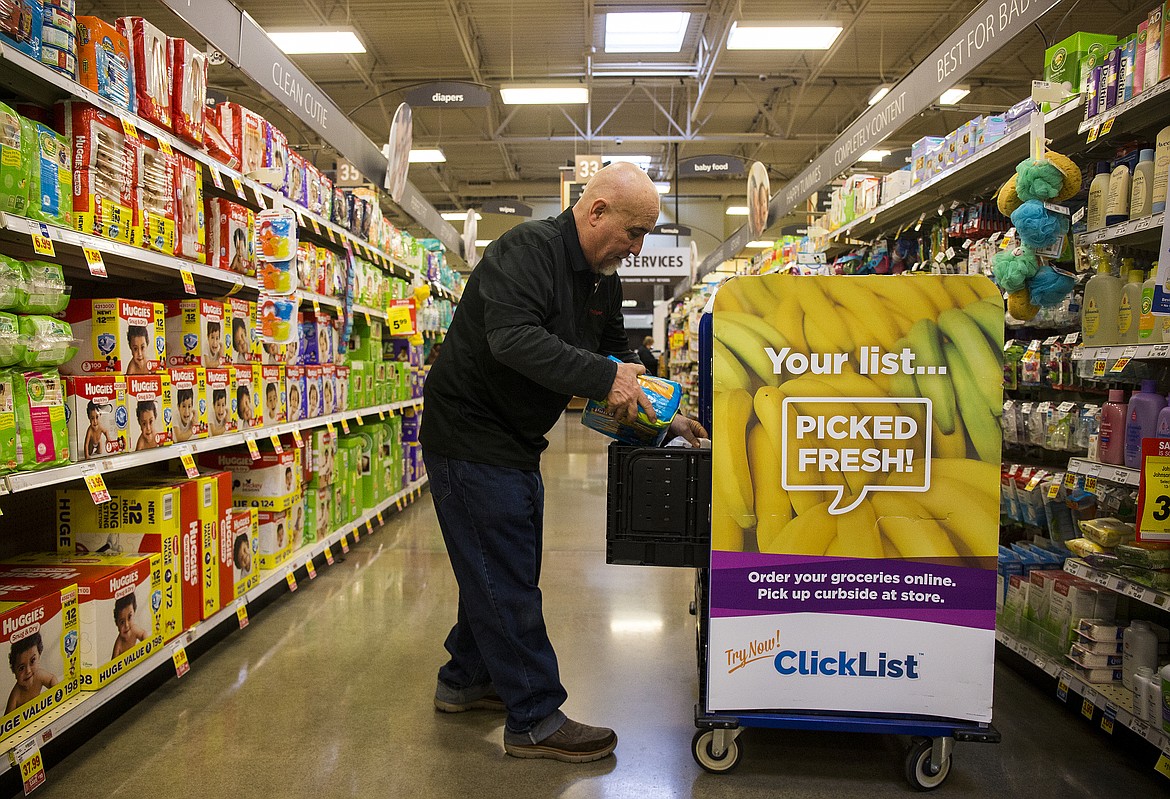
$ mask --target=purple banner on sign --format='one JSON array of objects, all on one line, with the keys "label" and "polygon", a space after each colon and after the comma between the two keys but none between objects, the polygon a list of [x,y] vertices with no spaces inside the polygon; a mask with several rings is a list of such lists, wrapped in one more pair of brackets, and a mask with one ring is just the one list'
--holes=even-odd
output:
[{"label": "purple banner on sign", "polygon": [[711,617],[718,617],[799,613],[828,613],[900,618],[991,629],[994,625],[994,601],[996,593],[996,571],[895,560],[854,559],[796,556],[766,556],[737,553],[712,553]]}]

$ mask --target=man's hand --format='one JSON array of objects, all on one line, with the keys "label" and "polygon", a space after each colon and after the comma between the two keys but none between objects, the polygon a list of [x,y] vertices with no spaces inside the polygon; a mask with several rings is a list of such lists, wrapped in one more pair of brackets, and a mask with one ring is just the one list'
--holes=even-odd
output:
[{"label": "man's hand", "polygon": [[642,390],[637,378],[646,371],[643,365],[623,362],[618,364],[613,384],[606,399],[607,404],[613,409],[617,421],[625,423],[631,422],[636,418],[639,406],[642,407],[651,422],[656,421],[656,415],[648,398]]},{"label": "man's hand", "polygon": [[696,448],[700,446],[699,438],[709,439],[709,435],[699,422],[681,414],[676,414],[670,425],[668,438],[681,436]]}]

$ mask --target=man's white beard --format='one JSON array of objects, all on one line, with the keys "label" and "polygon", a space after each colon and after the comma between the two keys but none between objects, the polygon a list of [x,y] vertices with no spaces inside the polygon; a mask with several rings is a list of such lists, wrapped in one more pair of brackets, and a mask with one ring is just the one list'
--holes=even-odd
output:
[{"label": "man's white beard", "polygon": [[610,276],[616,273],[619,269],[621,265],[621,261],[618,261],[609,266],[603,266],[598,270],[600,275],[605,276]]}]

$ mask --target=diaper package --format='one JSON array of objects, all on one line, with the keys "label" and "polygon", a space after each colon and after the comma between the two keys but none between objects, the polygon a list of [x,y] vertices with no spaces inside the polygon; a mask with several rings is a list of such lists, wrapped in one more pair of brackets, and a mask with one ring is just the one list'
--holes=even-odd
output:
[{"label": "diaper package", "polygon": [[234,432],[238,429],[237,403],[233,390],[233,382],[234,374],[231,368],[207,368],[205,372],[208,430],[209,436],[216,436]]},{"label": "diaper package", "polygon": [[138,155],[137,171],[139,184],[134,189],[134,207],[139,213],[138,225],[140,230],[138,243],[142,246],[169,255],[175,254],[177,245],[175,177],[178,155],[163,152],[158,138],[141,133],[138,140],[142,144],[135,149]]},{"label": "diaper package", "polygon": [[293,507],[301,491],[299,452],[292,447],[277,454],[269,445],[261,445],[260,459],[253,460],[247,448],[243,447],[200,453],[197,458],[201,466],[217,470],[227,470],[233,473],[233,504],[238,507],[254,507],[262,511],[284,512]]},{"label": "diaper package", "polygon": [[[65,414],[63,381],[58,372],[52,369],[43,371],[12,372],[13,404],[16,420],[16,463],[19,470],[35,470],[69,463],[69,437]],[[7,403],[7,399],[0,397],[0,411]],[[0,387],[7,388],[6,384],[0,382]]]},{"label": "diaper package", "polygon": [[229,297],[224,300],[225,329],[229,336],[228,340],[229,360],[236,364],[246,364],[259,363],[261,359],[261,344],[259,338],[255,335],[256,303],[235,297]]},{"label": "diaper package", "polygon": [[31,146],[27,185],[28,199],[25,211],[27,216],[44,222],[59,223],[73,228],[72,193],[72,170],[68,144],[65,139],[44,124],[21,118],[22,130],[22,142],[26,137]]},{"label": "diaper package", "polygon": [[43,9],[41,0],[0,0],[0,37],[21,52],[39,61],[40,56],[43,21]]},{"label": "diaper package", "polygon": [[264,119],[254,112],[236,103],[227,102],[216,105],[216,120],[218,129],[240,163],[239,168],[242,173],[249,174],[265,167],[265,144]]},{"label": "diaper package", "polygon": [[127,243],[134,243],[137,213],[134,207],[134,188],[138,181],[136,170],[137,160],[134,145],[128,145],[119,119],[89,104],[65,100],[55,106],[56,124],[72,147],[73,183],[72,207],[75,227],[85,233]]},{"label": "diaper package", "polygon": [[172,128],[171,105],[171,71],[168,58],[167,36],[147,20],[137,16],[117,18],[116,27],[129,43],[135,101],[138,115],[168,129]]},{"label": "diaper package", "polygon": [[581,420],[584,425],[624,443],[637,445],[652,446],[660,444],[681,403],[682,390],[680,385],[672,381],[640,374],[638,381],[644,393],[651,403],[657,418],[655,422],[651,422],[643,410],[639,408],[637,420],[627,423],[619,422],[605,401],[590,400],[583,411]]},{"label": "diaper package", "polygon": [[262,408],[263,424],[268,425],[278,424],[286,421],[285,367],[280,365],[261,365],[264,402]]},{"label": "diaper package", "polygon": [[302,366],[290,363],[284,367],[285,375],[286,415],[289,422],[299,421],[304,418],[304,370]]},{"label": "diaper package", "polygon": [[322,404],[321,411],[323,416],[332,414],[340,410],[336,405],[337,393],[335,364],[321,364],[321,387]]},{"label": "diaper package", "polygon": [[164,304],[160,302],[122,299],[83,299],[71,301],[65,312],[65,320],[70,323],[79,348],[77,354],[61,368],[65,374],[84,374],[106,372],[144,375],[166,366],[166,332]]},{"label": "diaper package", "polygon": [[64,6],[60,0],[51,0],[44,4],[43,13],[42,42],[40,60],[42,64],[75,80],[77,79],[77,52],[75,5],[74,0],[64,0]]},{"label": "diaper package", "polygon": [[198,166],[194,160],[183,155],[176,154],[173,189],[175,206],[177,234],[176,239],[176,255],[200,263],[207,263],[207,224],[202,182]]},{"label": "diaper package", "polygon": [[126,377],[119,375],[97,375],[93,376],[73,376],[66,378],[66,400],[65,411],[69,434],[70,459],[74,462],[102,458],[128,451],[128,412],[126,400]]},{"label": "diaper package", "polygon": [[186,40],[178,38],[167,38],[172,83],[172,116],[174,132],[187,141],[198,145],[204,141],[204,124],[207,95],[207,76],[208,64],[207,57]]},{"label": "diaper package", "polygon": [[233,508],[230,512],[228,533],[226,540],[230,546],[227,553],[232,576],[231,585],[231,597],[225,599],[225,603],[241,596],[259,584],[259,512],[254,508]]},{"label": "diaper package", "polygon": [[286,135],[266,120],[262,121],[265,145],[263,167],[265,171],[263,182],[271,188],[280,190],[284,188],[287,176],[289,163],[289,153]]},{"label": "diaper package", "polygon": [[283,190],[284,195],[292,202],[302,207],[309,207],[308,170],[308,164],[304,157],[296,152],[289,152],[287,166],[285,184]]},{"label": "diaper package", "polygon": [[230,361],[225,342],[225,332],[228,327],[224,304],[218,301],[198,299],[169,300],[165,305],[168,365],[172,367],[192,365],[218,369]]},{"label": "diaper package", "polygon": [[305,405],[303,418],[308,419],[316,418],[322,416],[322,374],[320,365],[309,364],[304,366],[305,378],[305,386],[304,391]]},{"label": "diaper package", "polygon": [[78,55],[78,80],[81,84],[122,108],[132,112],[136,110],[130,47],[126,38],[113,26],[96,17],[79,15],[76,19]]},{"label": "diaper package", "polygon": [[258,511],[259,530],[257,556],[258,565],[261,570],[271,570],[277,568],[291,555],[293,548],[289,529],[292,522],[290,511]]},{"label": "diaper package", "polygon": [[28,166],[31,153],[31,142],[27,142],[24,136],[20,116],[9,106],[0,103],[0,211],[8,213],[24,214],[28,203]]},{"label": "diaper package", "polygon": [[128,451],[139,451],[171,444],[173,434],[171,426],[173,412],[169,373],[164,372],[148,375],[132,375],[126,377],[126,395]]},{"label": "diaper package", "polygon": [[210,264],[237,273],[251,276],[257,274],[253,245],[254,212],[246,207],[222,198],[210,198],[208,202],[210,225]]},{"label": "diaper package", "polygon": [[172,398],[170,423],[174,442],[178,443],[205,438],[208,434],[207,413],[206,376],[202,367],[174,367],[168,370],[171,386]]}]

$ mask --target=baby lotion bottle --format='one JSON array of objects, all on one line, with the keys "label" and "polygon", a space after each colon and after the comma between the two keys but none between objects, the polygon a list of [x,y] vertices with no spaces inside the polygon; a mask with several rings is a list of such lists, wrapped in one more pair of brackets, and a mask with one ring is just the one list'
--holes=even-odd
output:
[{"label": "baby lotion bottle", "polygon": [[1141,390],[1132,394],[1127,409],[1124,461],[1128,468],[1137,468],[1141,465],[1142,447],[1142,439],[1155,437],[1160,413],[1166,406],[1166,399],[1156,391],[1156,380],[1142,380]]},{"label": "baby lotion bottle", "polygon": [[1165,211],[1166,202],[1168,170],[1170,172],[1170,127],[1166,127],[1160,131],[1156,138],[1155,157],[1151,206],[1154,214]]},{"label": "baby lotion bottle", "polygon": [[1110,226],[1122,223],[1129,219],[1129,206],[1131,175],[1128,165],[1119,164],[1113,171],[1110,177],[1109,188],[1107,195],[1104,225]]},{"label": "baby lotion bottle", "polygon": [[1153,212],[1152,205],[1154,177],[1154,161],[1155,151],[1151,149],[1142,149],[1140,153],[1140,159],[1134,170],[1130,193],[1130,219],[1138,219],[1150,216]]},{"label": "baby lotion bottle", "polygon": [[1102,407],[1098,441],[1098,460],[1104,464],[1122,465],[1124,461],[1126,413],[1125,390],[1111,389],[1108,396],[1108,400]]},{"label": "baby lotion bottle", "polygon": [[1094,245],[1094,254],[1097,259],[1097,273],[1087,282],[1084,295],[1082,325],[1082,338],[1086,346],[1096,346],[1112,344],[1116,341],[1117,333],[1116,325],[1122,288],[1120,279],[1112,275],[1110,263],[1104,248],[1099,245]]},{"label": "baby lotion bottle", "polygon": [[1096,170],[1096,175],[1090,185],[1086,215],[1086,229],[1090,232],[1102,229],[1105,225],[1106,205],[1110,191],[1111,179],[1107,162],[1102,161],[1097,163]]},{"label": "baby lotion bottle", "polygon": [[[1164,407],[1158,414],[1158,418],[1155,430],[1155,438],[1170,438],[1170,407]],[[1168,405],[1170,405],[1170,396],[1168,396]]]},{"label": "baby lotion bottle", "polygon": [[1122,344],[1132,344],[1138,341],[1144,273],[1139,269],[1134,268],[1133,259],[1127,258],[1123,260],[1121,274],[1128,276],[1128,282],[1124,285],[1119,302],[1118,319],[1118,333],[1115,343]]}]

